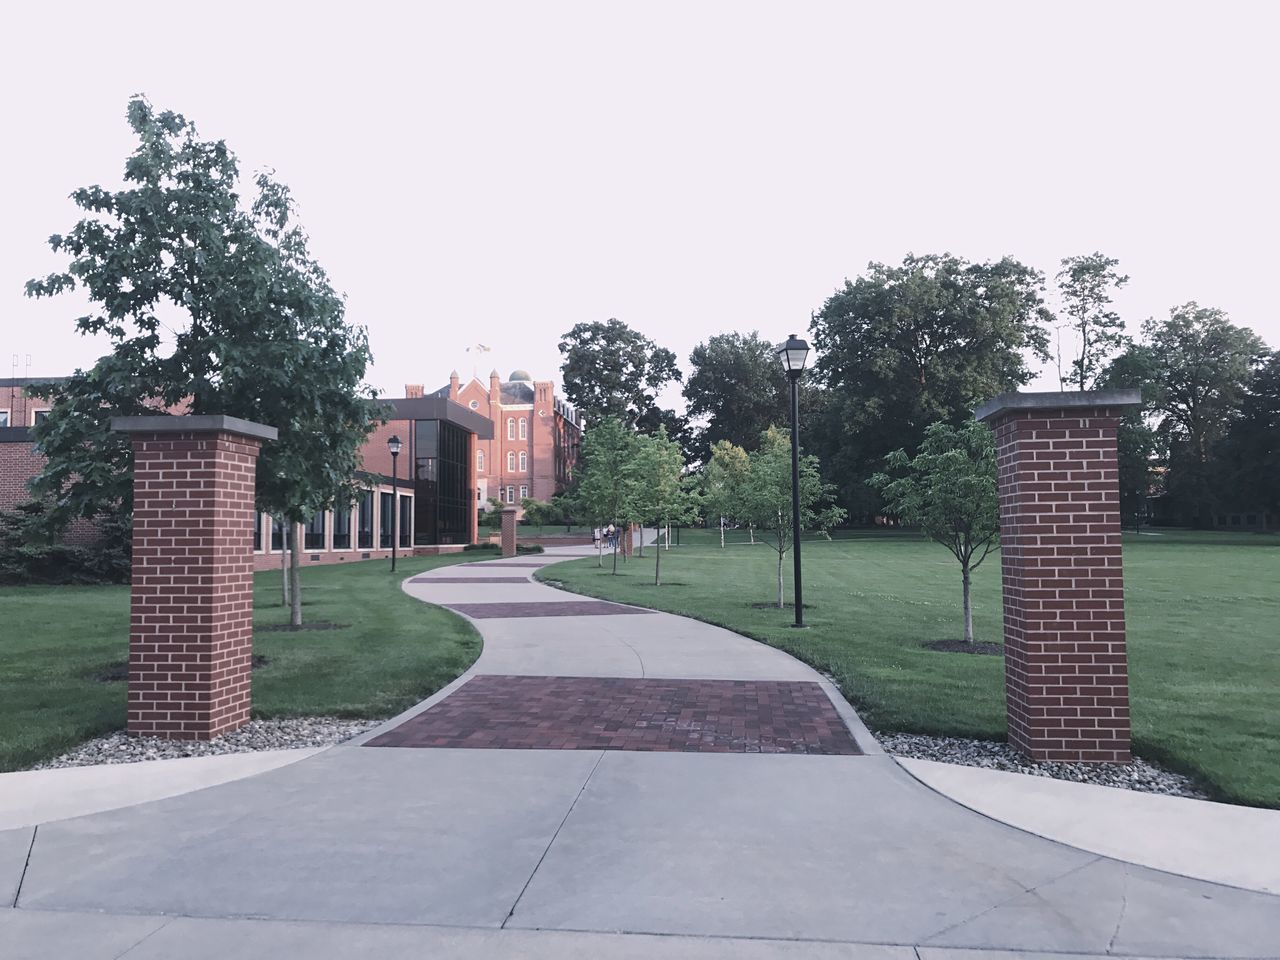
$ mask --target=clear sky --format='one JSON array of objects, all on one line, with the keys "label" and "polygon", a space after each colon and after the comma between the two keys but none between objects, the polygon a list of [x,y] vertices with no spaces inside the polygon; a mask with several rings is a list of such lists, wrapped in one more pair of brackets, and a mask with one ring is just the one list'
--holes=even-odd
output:
[{"label": "clear sky", "polygon": [[872,260],[897,262],[908,252],[950,252],[976,260],[1010,254],[1052,275],[1062,256],[1104,250],[1133,278],[1117,303],[1130,326],[1190,299],[1222,308],[1280,349],[1275,290],[1280,212],[1278,4],[1258,2],[635,3],[60,3],[8,3],[0,14],[1,181],[7,186],[0,237],[0,376],[26,373],[50,376],[91,362],[103,349],[72,331],[80,303],[24,299],[23,281],[60,266],[43,241],[77,219],[67,195],[81,184],[117,185],[131,143],[124,110],[133,92],[194,119],[205,137],[226,139],[248,173],[269,166],[293,188],[316,255],[348,298],[348,319],[368,327],[376,361],[370,381],[393,396],[409,381],[441,386],[449,375],[526,367],[537,377],[558,376],[557,338],[576,322],[618,317],[686,359],[694,344],[719,331],[757,329],[773,339],[803,329],[826,295]]}]

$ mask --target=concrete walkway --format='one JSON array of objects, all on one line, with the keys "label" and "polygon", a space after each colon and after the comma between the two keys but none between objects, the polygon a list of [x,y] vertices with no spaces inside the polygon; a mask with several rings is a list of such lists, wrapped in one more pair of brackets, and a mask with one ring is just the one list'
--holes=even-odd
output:
[{"label": "concrete walkway", "polygon": [[[825,686],[865,756],[595,750],[369,748],[353,742],[285,767],[187,795],[0,834],[0,896],[18,908],[0,911],[0,942],[9,957],[415,957],[736,957],[949,958],[1058,953],[1152,957],[1274,957],[1280,954],[1280,898],[1174,876],[1036,837],[973,812],[923,785],[878,750],[830,685]],[[476,617],[485,650],[470,675],[362,740],[396,728],[477,674],[820,682],[815,673],[780,652],[716,628],[660,613],[643,615]],[[564,603],[568,595],[533,583],[433,583],[429,574],[404,588],[433,604]],[[439,570],[440,578],[528,576],[533,568],[496,561]]]}]

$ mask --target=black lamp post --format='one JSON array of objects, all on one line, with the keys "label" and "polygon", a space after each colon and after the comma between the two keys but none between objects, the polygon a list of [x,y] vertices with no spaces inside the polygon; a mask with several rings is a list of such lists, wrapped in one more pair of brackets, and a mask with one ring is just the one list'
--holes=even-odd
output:
[{"label": "black lamp post", "polygon": [[777,351],[788,377],[790,386],[792,467],[793,547],[795,620],[793,627],[804,628],[801,556],[801,513],[799,487],[799,435],[798,382],[803,371],[809,349],[808,343],[792,334]]},{"label": "black lamp post", "polygon": [[398,456],[401,450],[402,443],[398,436],[394,435],[387,440],[388,449],[392,457],[393,469],[393,530],[391,564],[391,571],[396,572],[397,549],[399,536],[398,525],[399,513],[398,480]]}]

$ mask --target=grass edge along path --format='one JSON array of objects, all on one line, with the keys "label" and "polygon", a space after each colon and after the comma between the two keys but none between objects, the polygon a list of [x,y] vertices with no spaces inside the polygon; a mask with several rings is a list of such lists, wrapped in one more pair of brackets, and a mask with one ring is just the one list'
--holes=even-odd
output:
[{"label": "grass edge along path", "polygon": [[[944,549],[912,533],[845,532],[832,541],[805,541],[806,630],[790,630],[791,611],[752,605],[770,599],[772,552],[739,541],[721,552],[713,532],[685,530],[683,546],[663,557],[664,586],[654,589],[651,549],[621,566],[617,578],[596,567],[594,558],[558,563],[536,573],[538,579],[579,594],[652,608],[712,623],[783,650],[831,677],[872,730],[1005,740],[1003,658],[925,651],[924,641],[958,638],[960,611],[959,567]],[[1126,593],[1135,753],[1192,777],[1217,800],[1280,808],[1280,712],[1272,692],[1280,687],[1280,664],[1271,625],[1280,621],[1280,538],[1270,535],[1157,531],[1125,537]],[[999,554],[994,552],[973,577],[977,640],[1001,641]]]},{"label": "grass edge along path", "polygon": [[[335,629],[265,630],[288,622],[288,610],[280,604],[280,570],[258,571],[254,581],[254,653],[264,655],[269,663],[253,672],[252,716],[262,718],[329,715],[347,718],[388,718],[436,692],[467,670],[481,653],[481,636],[465,618],[407,595],[398,585],[405,578],[429,569],[490,557],[485,552],[401,558],[393,575],[384,559],[303,568],[304,623],[340,625]],[[0,620],[5,626],[0,648],[0,771],[23,769],[71,749],[86,740],[124,728],[127,685],[123,679],[102,681],[103,674],[121,674],[128,657],[129,586],[0,586]]]}]

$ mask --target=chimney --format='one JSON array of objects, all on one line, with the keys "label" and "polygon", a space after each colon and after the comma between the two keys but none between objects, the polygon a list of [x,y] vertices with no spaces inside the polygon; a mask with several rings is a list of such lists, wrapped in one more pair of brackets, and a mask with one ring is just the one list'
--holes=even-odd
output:
[{"label": "chimney", "polygon": [[460,377],[456,369],[451,372],[449,382],[449,399],[455,401],[458,399],[459,391]]},{"label": "chimney", "polygon": [[490,372],[490,399],[491,403],[495,408],[501,401],[501,381],[497,370],[495,369]]},{"label": "chimney", "polygon": [[424,384],[405,384],[405,398],[422,398],[424,395]]}]

